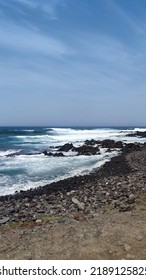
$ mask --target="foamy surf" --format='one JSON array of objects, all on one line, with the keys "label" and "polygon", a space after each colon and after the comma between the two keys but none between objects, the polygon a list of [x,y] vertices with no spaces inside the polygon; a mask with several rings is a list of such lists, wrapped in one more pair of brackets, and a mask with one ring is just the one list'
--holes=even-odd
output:
[{"label": "foamy surf", "polygon": [[[13,193],[16,191],[24,190],[28,189],[77,175],[82,175],[90,173],[94,168],[98,168],[120,152],[120,150],[115,149],[108,153],[107,149],[100,148],[100,154],[92,155],[77,155],[76,151],[69,150],[68,152],[63,151],[63,157],[57,157],[53,156],[57,151],[59,147],[67,143],[72,143],[75,148],[84,145],[84,141],[93,139],[101,141],[107,139],[118,141],[125,143],[145,142],[146,138],[140,138],[134,135],[136,131],[146,131],[146,128],[100,128],[78,128],[47,128],[49,127],[35,128],[33,127],[29,128],[22,127],[24,128],[10,128],[6,129],[0,128],[0,195]],[[52,153],[52,156],[45,155],[46,151]]]}]

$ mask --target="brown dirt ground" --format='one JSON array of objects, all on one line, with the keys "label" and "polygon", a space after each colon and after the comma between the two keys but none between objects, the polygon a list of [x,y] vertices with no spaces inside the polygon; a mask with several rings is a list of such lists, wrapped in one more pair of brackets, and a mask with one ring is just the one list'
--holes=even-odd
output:
[{"label": "brown dirt ground", "polygon": [[146,206],[137,206],[137,209],[129,212],[119,212],[116,210],[106,210],[105,213],[101,212],[98,215],[92,219],[86,220],[82,217],[76,217],[76,220],[69,219],[64,224],[53,221],[43,224],[39,224],[36,226],[30,223],[25,224],[12,224],[1,226],[0,230],[1,234],[0,239],[0,259],[146,259]]}]

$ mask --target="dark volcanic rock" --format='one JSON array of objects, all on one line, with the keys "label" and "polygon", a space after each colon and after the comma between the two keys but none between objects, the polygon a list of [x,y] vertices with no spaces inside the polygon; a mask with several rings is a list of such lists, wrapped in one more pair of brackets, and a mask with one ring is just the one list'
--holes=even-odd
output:
[{"label": "dark volcanic rock", "polygon": [[93,139],[89,140],[87,140],[85,141],[85,145],[89,145],[93,146],[97,144],[101,144],[99,143],[101,142]]},{"label": "dark volcanic rock", "polygon": [[99,153],[99,148],[97,147],[92,146],[88,145],[83,145],[81,146],[73,149],[77,152],[78,152],[78,155],[95,155],[98,151]]},{"label": "dark volcanic rock", "polygon": [[60,153],[55,153],[49,152],[49,153],[46,151],[45,151],[42,153],[46,156],[50,156],[59,157],[63,157],[65,155],[63,153],[59,152]]},{"label": "dark volcanic rock", "polygon": [[128,134],[125,135],[129,137],[138,136],[144,138],[146,138],[146,131],[141,132],[143,131],[136,131],[136,132]]},{"label": "dark volcanic rock", "polygon": [[48,152],[47,151],[43,151],[43,152],[44,155],[48,155]]},{"label": "dark volcanic rock", "polygon": [[12,153],[5,156],[7,157],[14,157],[20,155],[18,152],[16,153]]},{"label": "dark volcanic rock", "polygon": [[115,142],[114,140],[106,139],[107,140],[103,140],[101,143],[102,147],[105,148],[113,149],[114,148],[122,148],[123,146],[122,142],[120,141]]},{"label": "dark volcanic rock", "polygon": [[68,152],[68,151],[73,149],[74,147],[72,143],[67,143],[65,144],[58,149],[58,151],[61,151]]},{"label": "dark volcanic rock", "polygon": [[54,153],[53,156],[56,157],[63,157],[65,155],[61,152],[57,153]]},{"label": "dark volcanic rock", "polygon": [[133,151],[137,151],[141,150],[142,146],[141,144],[129,143],[130,144],[126,144],[123,148],[123,152],[126,153],[128,153]]},{"label": "dark volcanic rock", "polygon": [[142,132],[138,131],[136,134],[136,135],[141,137],[146,138],[146,131]]}]

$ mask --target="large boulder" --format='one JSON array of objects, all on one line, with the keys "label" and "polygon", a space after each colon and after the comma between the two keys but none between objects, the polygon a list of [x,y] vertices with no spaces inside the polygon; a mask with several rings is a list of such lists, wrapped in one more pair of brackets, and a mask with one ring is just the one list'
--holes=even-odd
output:
[{"label": "large boulder", "polygon": [[68,152],[68,151],[73,149],[74,147],[72,143],[67,143],[65,144],[58,149],[58,151],[61,151]]},{"label": "large boulder", "polygon": [[117,148],[122,148],[123,146],[122,142],[120,141],[114,142],[116,141],[109,139],[105,139],[107,140],[103,140],[101,143],[102,147],[104,148],[108,148],[112,149]]},{"label": "large boulder", "polygon": [[85,145],[85,144],[81,146],[73,149],[77,152],[78,152],[78,155],[93,155],[97,154],[98,151],[99,153],[99,149],[96,145],[96,147],[88,145]]}]

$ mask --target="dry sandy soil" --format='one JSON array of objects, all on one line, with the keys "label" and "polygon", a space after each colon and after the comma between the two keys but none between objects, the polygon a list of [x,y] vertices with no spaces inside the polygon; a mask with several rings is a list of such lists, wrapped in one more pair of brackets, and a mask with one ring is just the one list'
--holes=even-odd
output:
[{"label": "dry sandy soil", "polygon": [[108,211],[101,213],[92,219],[88,220],[84,220],[81,216],[79,221],[71,219],[64,223],[53,222],[33,227],[31,224],[13,226],[15,225],[6,225],[1,227],[0,248],[0,259],[146,259],[146,205],[135,210],[120,213],[116,210]]}]

